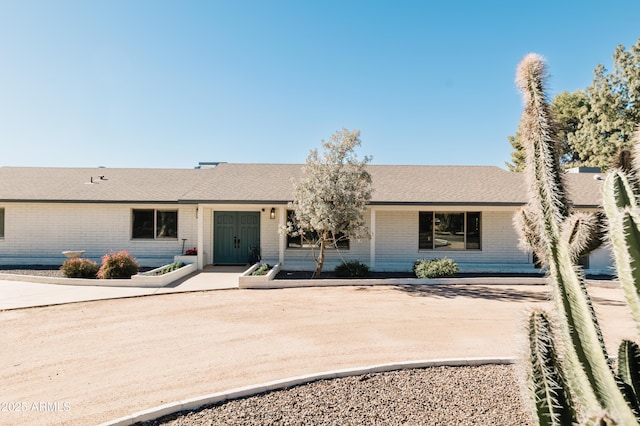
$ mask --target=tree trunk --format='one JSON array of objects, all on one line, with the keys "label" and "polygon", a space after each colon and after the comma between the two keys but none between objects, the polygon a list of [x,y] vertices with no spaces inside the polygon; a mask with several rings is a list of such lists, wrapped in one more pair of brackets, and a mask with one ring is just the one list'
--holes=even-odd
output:
[{"label": "tree trunk", "polygon": [[327,237],[327,232],[323,231],[320,235],[320,249],[318,257],[316,261],[317,266],[312,278],[319,278],[322,270],[325,258],[325,253]]}]

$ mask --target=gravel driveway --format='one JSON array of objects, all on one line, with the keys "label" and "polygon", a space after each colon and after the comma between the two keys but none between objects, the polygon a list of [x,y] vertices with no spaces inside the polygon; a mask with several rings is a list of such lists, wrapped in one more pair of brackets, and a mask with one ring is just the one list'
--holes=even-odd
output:
[{"label": "gravel driveway", "polygon": [[[0,360],[0,401],[5,409],[0,411],[0,424],[96,424],[165,403],[237,387],[322,371],[401,361],[441,358],[518,356],[524,338],[521,325],[527,308],[548,304],[545,286],[496,286],[371,287],[313,288],[279,290],[231,290],[167,295],[71,304],[0,312],[0,334],[4,339]],[[635,326],[628,318],[619,289],[591,288],[597,312],[601,315],[605,337],[611,351],[622,337],[636,336]]]}]

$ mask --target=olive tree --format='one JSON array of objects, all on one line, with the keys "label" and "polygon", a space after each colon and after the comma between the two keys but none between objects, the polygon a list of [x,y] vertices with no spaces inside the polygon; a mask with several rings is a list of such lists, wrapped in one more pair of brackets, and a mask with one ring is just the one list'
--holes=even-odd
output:
[{"label": "olive tree", "polygon": [[359,130],[350,131],[344,129],[332,135],[328,141],[322,141],[323,150],[320,154],[316,148],[311,150],[303,167],[303,175],[298,181],[294,181],[294,201],[288,204],[292,212],[283,231],[292,236],[300,236],[306,246],[311,247],[316,266],[313,277],[319,277],[324,264],[326,249],[330,247],[338,248],[340,241],[370,237],[365,218],[366,206],[371,198],[371,177],[365,167],[371,158],[365,156],[363,160],[359,160],[354,150],[361,143]]}]

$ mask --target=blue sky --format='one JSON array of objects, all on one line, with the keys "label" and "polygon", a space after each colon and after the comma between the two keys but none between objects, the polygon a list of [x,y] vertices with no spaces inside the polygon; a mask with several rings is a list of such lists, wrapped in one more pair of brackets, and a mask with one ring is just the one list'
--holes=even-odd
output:
[{"label": "blue sky", "polygon": [[358,154],[373,156],[373,164],[493,165],[503,167],[512,152],[506,137],[516,132],[522,109],[521,99],[514,83],[516,65],[526,53],[535,52],[546,56],[551,74],[549,95],[588,87],[597,63],[612,69],[612,53],[619,43],[628,48],[640,37],[640,3],[635,0],[593,1],[482,2],[476,1],[272,1],[268,0],[190,1],[93,0],[71,1],[0,0],[0,165],[8,166],[193,168],[200,160],[252,163],[303,163],[309,151],[340,128],[360,129],[362,142]]}]

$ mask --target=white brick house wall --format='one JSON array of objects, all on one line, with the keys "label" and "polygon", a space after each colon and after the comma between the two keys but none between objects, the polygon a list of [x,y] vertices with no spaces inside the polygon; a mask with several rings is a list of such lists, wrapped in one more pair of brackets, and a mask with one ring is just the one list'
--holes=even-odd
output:
[{"label": "white brick house wall", "polygon": [[418,258],[418,215],[417,211],[397,210],[390,211],[376,210],[375,244],[376,262],[376,269],[380,270],[397,271],[410,271],[414,261]]},{"label": "white brick house wall", "polygon": [[396,209],[390,210],[376,210],[376,233],[375,238],[376,270],[399,271],[411,271],[414,261],[418,259],[432,259],[446,257],[451,259],[460,264],[503,264],[521,265],[527,268],[532,264],[529,254],[518,249],[518,236],[512,224],[513,210],[489,211],[481,212],[481,250],[445,250],[441,249],[425,250],[418,250],[419,211],[434,211],[439,212],[456,211],[482,211],[474,207],[465,210],[446,208],[429,208],[417,210]]},{"label": "white brick house wall", "polygon": [[[141,266],[156,266],[172,262],[174,256],[182,253],[182,238],[187,238],[185,248],[195,245],[197,237],[195,215],[195,206],[187,205],[147,204],[100,204],[66,203],[6,203],[1,206],[5,208],[5,236],[0,241],[0,264],[62,264],[66,258],[61,253],[66,250],[86,250],[85,257],[98,262],[103,255],[111,251],[127,250],[137,259]],[[136,240],[131,239],[132,209],[152,209],[161,209],[178,210],[178,239]]]},{"label": "white brick house wall", "polygon": [[[65,260],[62,250],[87,250],[84,256],[99,262],[101,257],[110,251],[127,250],[144,266],[157,266],[171,262],[174,255],[182,254],[183,240],[185,249],[198,246],[198,217],[203,214],[202,245],[205,265],[213,263],[214,239],[213,215],[215,210],[260,212],[260,246],[263,260],[271,264],[278,263],[282,252],[285,269],[310,270],[316,266],[310,249],[280,248],[281,241],[287,242],[278,232],[286,207],[276,205],[277,217],[270,219],[272,205],[246,204],[224,205],[159,204],[93,203],[25,203],[13,202],[0,205],[5,211],[4,238],[0,238],[0,265],[39,264],[59,265]],[[530,267],[532,263],[531,254],[518,249],[518,237],[511,221],[516,209],[500,208],[489,209],[459,208],[458,211],[482,211],[481,250],[418,250],[418,227],[419,211],[452,211],[452,208],[431,208],[387,207],[375,206],[375,226],[371,226],[371,210],[367,218],[370,228],[374,231],[373,240],[351,241],[349,250],[328,249],[325,270],[330,271],[342,261],[355,260],[371,265],[371,245],[375,248],[374,271],[410,271],[415,260],[448,257],[460,264],[470,265],[497,264]],[[132,209],[178,209],[178,239],[131,240]],[[590,255],[590,268],[593,273],[606,273],[611,270],[610,250],[603,248]]]},{"label": "white brick house wall", "polygon": [[[331,271],[344,261],[358,260],[362,263],[369,264],[370,259],[369,254],[369,240],[354,240],[350,241],[349,249],[343,249],[327,248],[325,255],[325,262],[323,268],[324,271]],[[290,270],[311,270],[315,269],[315,262],[310,248],[292,248],[285,250],[285,257],[284,268]],[[318,256],[318,249],[314,253]]]},{"label": "white brick house wall", "polygon": [[[349,249],[342,249],[328,248],[325,252],[325,262],[323,267],[323,271],[333,271],[333,269],[344,261],[359,260],[361,263],[370,264],[370,241],[367,237],[359,240],[351,240],[349,243]],[[285,254],[284,269],[289,270],[314,270],[316,265],[311,248],[285,248]],[[370,221],[370,215],[368,212],[366,219],[369,227],[371,226]],[[318,256],[318,250],[316,250],[314,255]]]},{"label": "white brick house wall", "polygon": [[278,214],[280,211],[276,207],[276,216],[274,219],[270,219],[270,213],[271,207],[267,207],[261,214],[260,241],[261,239],[261,256],[263,261],[272,265],[278,264],[279,256],[279,234],[278,230],[280,221]]}]

